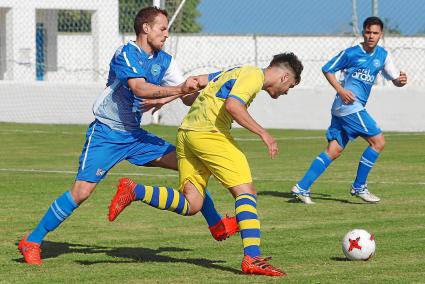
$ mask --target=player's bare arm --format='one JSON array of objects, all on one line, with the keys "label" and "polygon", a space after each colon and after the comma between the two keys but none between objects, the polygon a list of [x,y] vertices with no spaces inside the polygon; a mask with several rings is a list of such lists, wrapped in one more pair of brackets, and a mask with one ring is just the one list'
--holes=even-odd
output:
[{"label": "player's bare arm", "polygon": [[400,74],[399,78],[392,80],[393,84],[398,87],[402,87],[406,85],[407,83],[407,76],[405,72],[401,71],[400,70]]},{"label": "player's bare arm", "polygon": [[256,122],[248,112],[245,106],[241,102],[236,99],[232,98],[228,98],[226,101],[225,106],[226,109],[236,122],[243,127],[256,134],[259,135],[268,148],[269,154],[272,159],[276,157],[278,153],[278,146],[276,140],[260,125]]},{"label": "player's bare arm", "polygon": [[184,83],[178,86],[159,86],[149,83],[143,78],[132,78],[128,80],[128,84],[134,95],[146,99],[157,99],[171,97],[176,96],[176,97],[195,92],[200,89],[197,81],[193,77],[189,77]]},{"label": "player's bare arm", "polygon": [[324,74],[327,80],[331,85],[337,92],[341,97],[344,103],[346,104],[350,104],[354,102],[355,100],[355,96],[350,90],[344,89],[340,83],[338,81],[334,73],[328,72],[324,72]]}]

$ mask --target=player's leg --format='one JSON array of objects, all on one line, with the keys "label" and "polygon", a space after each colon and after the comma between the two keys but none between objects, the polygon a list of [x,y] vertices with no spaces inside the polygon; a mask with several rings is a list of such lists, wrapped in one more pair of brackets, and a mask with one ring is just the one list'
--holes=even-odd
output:
[{"label": "player's leg", "polygon": [[365,201],[375,203],[380,201],[380,198],[369,192],[367,188],[367,178],[376,161],[383,150],[385,145],[385,139],[381,130],[377,127],[376,123],[370,115],[366,111],[362,111],[357,114],[355,118],[361,126],[359,135],[363,137],[369,144],[369,145],[362,154],[359,163],[355,180],[352,185],[351,190],[351,194],[359,197]]},{"label": "player's leg", "polygon": [[[130,179],[126,178],[121,179],[116,193],[111,202],[109,209],[109,220],[112,221],[133,201],[141,201],[151,206],[159,209],[171,211],[184,216],[192,215],[198,212],[202,207],[204,192],[210,173],[194,156],[191,161],[183,162],[179,158],[179,166],[180,190],[169,187],[161,187],[138,184]],[[147,144],[140,142],[135,148],[134,154],[128,157],[128,161],[137,165],[153,164],[150,161],[154,161],[160,157],[167,157],[167,159],[172,161],[175,156],[175,150],[174,146],[151,134],[143,139]],[[191,176],[201,172],[202,174],[199,179],[203,182],[197,187],[193,186],[194,182],[188,184],[186,176]],[[150,155],[158,155],[151,160],[142,151],[149,151]],[[156,143],[159,139],[162,143]]]},{"label": "player's leg", "polygon": [[261,257],[260,246],[260,224],[258,217],[256,206],[256,191],[252,183],[252,178],[250,168],[247,160],[236,141],[231,136],[218,133],[212,133],[188,132],[187,135],[192,147],[191,149],[219,182],[229,189],[235,199],[235,205],[236,217],[241,232],[241,236],[244,249],[244,257],[242,263],[242,272],[250,274],[256,274],[276,276],[284,276],[283,272],[269,264],[265,258]]},{"label": "player's leg", "polygon": [[269,258],[263,258],[260,249],[260,240],[261,234],[260,223],[257,211],[257,196],[256,191],[252,183],[247,183],[228,188],[235,199],[235,210],[236,216],[240,230],[240,234],[242,240],[244,257],[243,258],[241,267],[243,273],[250,274],[255,274],[273,276],[284,276],[287,274],[280,269],[271,265],[268,261]]},{"label": "player's leg", "polygon": [[[216,209],[211,195],[207,188],[205,191],[204,202],[201,211],[204,218],[207,222],[209,229],[214,239],[220,241],[225,239],[229,237],[239,231],[237,224],[236,218],[232,216],[227,216],[222,217]],[[169,169],[178,170],[176,153],[177,152],[173,151],[155,160],[150,163],[152,166],[165,168]]]},{"label": "player's leg", "polygon": [[328,145],[326,150],[317,156],[312,162],[309,168],[304,175],[292,189],[291,192],[298,200],[306,204],[315,204],[311,199],[311,192],[310,187],[323,173],[326,170],[333,160],[337,159],[342,153],[345,147],[349,140],[341,126],[340,122],[338,117],[333,116],[332,119],[331,124],[327,131],[326,136],[328,141]]},{"label": "player's leg", "polygon": [[[30,259],[39,259],[38,263],[41,263],[39,248],[42,241],[48,233],[54,230],[69,217],[75,209],[89,197],[97,185],[106,175],[109,170],[117,163],[123,159],[127,150],[127,144],[120,131],[113,131],[107,126],[95,120],[89,127],[86,134],[86,140],[79,161],[79,167],[75,183],[71,189],[63,194],[53,202],[35,229],[25,238],[20,242],[19,249],[24,255],[25,260],[29,263],[34,262]],[[32,248],[33,253],[27,248]]]},{"label": "player's leg", "polygon": [[40,252],[41,252],[40,245],[47,234],[55,229],[66,220],[81,203],[88,198],[96,186],[96,183],[89,183],[82,181],[76,181],[70,191],[67,191],[53,201],[47,211],[33,231],[23,238],[19,243],[18,248],[23,255],[26,263],[31,264],[41,265],[42,263]]}]

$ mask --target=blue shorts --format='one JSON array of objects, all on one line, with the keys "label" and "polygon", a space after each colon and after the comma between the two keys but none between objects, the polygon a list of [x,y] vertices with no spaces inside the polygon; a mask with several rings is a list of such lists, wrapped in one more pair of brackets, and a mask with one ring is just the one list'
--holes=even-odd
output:
[{"label": "blue shorts", "polygon": [[371,117],[366,110],[361,110],[361,111],[341,117],[332,115],[331,125],[329,127],[326,133],[326,137],[328,141],[336,140],[340,146],[344,148],[350,140],[353,140],[360,136],[361,137],[372,137],[377,135],[382,132],[372,117]]},{"label": "blue shorts", "polygon": [[121,161],[126,160],[135,165],[141,166],[146,165],[150,162],[171,152],[175,151],[175,146],[156,136],[142,129],[133,132],[129,132],[114,130],[97,120],[90,124],[86,134],[86,141],[79,160],[79,167],[76,179],[91,182],[98,182],[103,179],[111,168]]}]

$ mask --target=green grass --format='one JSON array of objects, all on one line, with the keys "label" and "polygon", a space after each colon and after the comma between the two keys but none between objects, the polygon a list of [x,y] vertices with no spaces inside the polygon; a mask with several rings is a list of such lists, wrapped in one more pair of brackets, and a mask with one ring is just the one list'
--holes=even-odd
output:
[{"label": "green grass", "polygon": [[[237,236],[222,242],[215,242],[210,235],[202,216],[182,217],[169,212],[162,212],[140,203],[132,205],[113,223],[107,222],[107,207],[114,192],[117,179],[124,174],[135,174],[135,180],[150,184],[177,185],[177,176],[175,172],[159,169],[138,167],[123,163],[114,168],[92,196],[59,228],[46,237],[43,247],[44,264],[41,268],[24,265],[15,245],[24,234],[34,228],[52,201],[72,185],[83,141],[86,126],[66,125],[36,125],[0,123],[0,191],[2,199],[0,210],[0,282],[38,283],[63,282],[132,283],[244,283],[282,282],[282,279],[243,275],[239,273],[242,254],[241,239]],[[283,281],[292,283],[424,283],[425,233],[425,174],[424,133],[386,133],[387,145],[369,179],[369,189],[383,199],[379,204],[365,204],[347,194],[349,186],[355,175],[358,160],[366,144],[360,140],[350,144],[344,155],[329,168],[313,187],[313,199],[318,203],[313,206],[291,203],[288,192],[309,166],[313,158],[326,147],[323,131],[280,130],[271,131],[279,140],[280,156],[271,161],[262,142],[245,130],[238,129],[233,131],[248,156],[259,197],[258,207],[262,226],[262,250],[264,255],[272,255],[274,264],[283,268],[289,274]],[[352,228],[363,228],[375,233],[377,242],[376,256],[368,262],[345,261],[341,249],[341,238]],[[211,178],[209,188],[220,212],[233,214],[234,204],[230,194]],[[146,128],[174,143],[176,128],[170,127],[150,126]]]}]

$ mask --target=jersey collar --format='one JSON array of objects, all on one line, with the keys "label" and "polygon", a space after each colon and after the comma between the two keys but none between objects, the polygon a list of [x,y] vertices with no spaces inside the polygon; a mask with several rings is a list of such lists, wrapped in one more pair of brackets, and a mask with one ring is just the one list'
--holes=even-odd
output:
[{"label": "jersey collar", "polygon": [[156,57],[156,56],[158,52],[156,50],[153,54],[149,54],[142,49],[133,41],[129,41],[129,45],[130,44],[137,48],[138,50],[143,56],[149,58],[147,59],[151,59],[155,57]]}]

